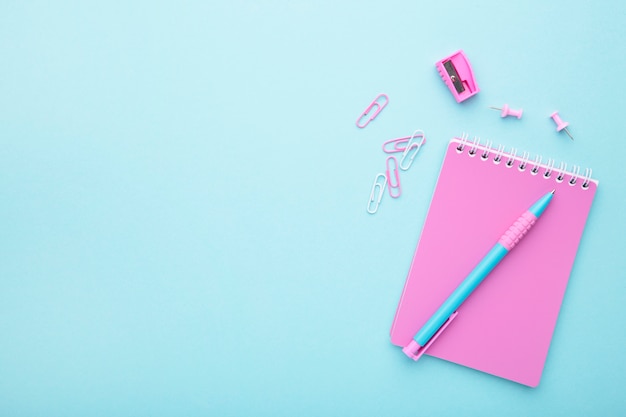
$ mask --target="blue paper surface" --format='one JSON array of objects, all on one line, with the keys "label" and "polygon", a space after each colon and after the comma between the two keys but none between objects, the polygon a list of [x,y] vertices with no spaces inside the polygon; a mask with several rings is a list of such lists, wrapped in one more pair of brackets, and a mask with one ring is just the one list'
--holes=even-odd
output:
[{"label": "blue paper surface", "polygon": [[[626,296],[622,237],[626,234],[621,75],[626,70],[624,3],[520,2],[339,2],[238,0],[226,2],[3,2],[0,6],[0,324],[0,414],[15,416],[170,416],[300,416],[462,415],[466,416],[621,415],[626,408],[622,387],[626,382],[623,300]],[[533,389],[429,357],[414,363],[389,342],[388,333],[448,140],[463,133],[592,169],[600,185],[578,253],[540,386]],[[375,216],[365,212],[373,177],[384,169],[383,141],[408,135],[420,127],[428,138],[410,170],[401,174],[403,193],[397,201],[386,196]],[[461,48],[471,61],[481,93],[458,105],[437,73],[433,63]],[[389,105],[363,130],[354,126],[358,116],[381,91],[389,95]],[[525,109],[523,119],[503,118],[488,105]],[[575,140],[557,132],[549,115],[558,109]],[[593,332],[593,345],[581,344]]]}]

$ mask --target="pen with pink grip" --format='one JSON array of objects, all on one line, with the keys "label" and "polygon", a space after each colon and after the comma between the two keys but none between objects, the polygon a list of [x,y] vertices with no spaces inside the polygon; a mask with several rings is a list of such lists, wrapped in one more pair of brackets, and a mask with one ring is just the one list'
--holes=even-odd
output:
[{"label": "pen with pink grip", "polygon": [[545,210],[554,196],[554,189],[543,196],[521,215],[515,223],[505,232],[497,243],[441,305],[416,334],[413,339],[402,351],[414,360],[418,360],[454,318],[459,307],[495,267],[513,248],[530,229]]}]

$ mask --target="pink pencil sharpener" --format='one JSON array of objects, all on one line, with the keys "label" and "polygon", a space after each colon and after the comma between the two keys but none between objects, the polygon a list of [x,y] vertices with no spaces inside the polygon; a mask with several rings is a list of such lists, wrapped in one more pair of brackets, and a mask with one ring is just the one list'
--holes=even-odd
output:
[{"label": "pink pencil sharpener", "polygon": [[470,63],[461,49],[453,54],[439,61],[435,65],[441,77],[452,93],[457,103],[459,103],[471,97],[479,92]]}]

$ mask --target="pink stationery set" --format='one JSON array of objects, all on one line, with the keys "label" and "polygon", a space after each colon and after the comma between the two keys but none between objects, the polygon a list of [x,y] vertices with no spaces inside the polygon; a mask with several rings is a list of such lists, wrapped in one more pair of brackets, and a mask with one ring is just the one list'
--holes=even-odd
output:
[{"label": "pink stationery set", "polygon": [[540,157],[470,141],[465,137],[450,141],[400,300],[391,330],[391,343],[403,347],[407,345],[445,298],[450,294],[526,206],[540,195],[555,190],[554,198],[542,218],[508,257],[504,258],[458,309],[455,318],[428,348],[427,354],[533,387],[538,385],[581,237],[598,184],[591,176],[591,170],[544,160]]}]

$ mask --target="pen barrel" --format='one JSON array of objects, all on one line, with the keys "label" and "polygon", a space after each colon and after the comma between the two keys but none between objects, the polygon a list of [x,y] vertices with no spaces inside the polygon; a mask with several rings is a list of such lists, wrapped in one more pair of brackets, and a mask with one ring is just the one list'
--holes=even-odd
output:
[{"label": "pen barrel", "polygon": [[498,243],[505,247],[508,251],[512,250],[532,227],[536,223],[537,217],[529,211],[527,211],[521,215],[507,231],[503,234]]},{"label": "pen barrel", "polygon": [[445,322],[459,307],[465,300],[485,278],[509,251],[501,243],[497,243],[489,252],[469,274],[423,326],[415,336],[414,339],[420,346],[424,346]]},{"label": "pen barrel", "polygon": [[[554,189],[538,200],[525,212],[519,218],[504,234],[496,244],[443,303],[421,328],[414,337],[414,342],[421,347],[425,346],[430,340],[467,298],[504,257],[521,239],[530,229],[546,209],[554,195]],[[414,350],[414,345],[410,348]]]}]

